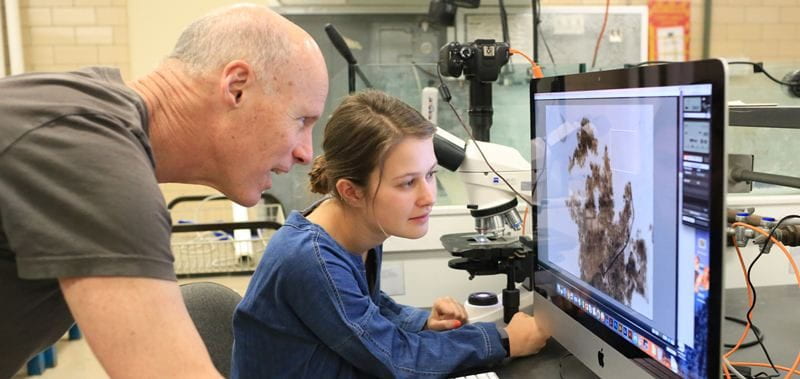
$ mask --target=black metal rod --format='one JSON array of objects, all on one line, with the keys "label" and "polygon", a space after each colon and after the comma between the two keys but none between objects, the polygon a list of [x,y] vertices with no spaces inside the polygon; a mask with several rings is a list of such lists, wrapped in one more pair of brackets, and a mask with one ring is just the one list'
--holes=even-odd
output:
[{"label": "black metal rod", "polygon": [[248,222],[229,222],[206,224],[178,224],[172,225],[172,233],[209,231],[224,231],[230,233],[238,229],[248,229],[252,230],[263,229],[278,229],[283,225],[279,223],[271,221],[252,221]]},{"label": "black metal rod", "polygon": [[469,117],[469,122],[472,129],[473,137],[478,141],[488,142],[490,139],[490,129],[492,125],[493,112],[492,101],[492,82],[484,83],[473,77],[470,78]]},{"label": "black metal rod", "polygon": [[[198,202],[205,201],[230,200],[223,195],[190,195],[188,196],[183,196],[177,197],[170,201],[167,205],[168,210],[170,210],[178,204],[184,202]],[[283,208],[282,203],[274,196],[265,192],[260,195],[265,204],[278,204]]]},{"label": "black metal rod", "polygon": [[538,53],[538,22],[539,24],[538,16],[539,12],[538,5],[538,0],[532,0],[532,6],[533,18],[532,16],[533,24],[533,58],[534,62],[539,62]]},{"label": "black metal rod", "polygon": [[513,317],[519,310],[519,291],[516,287],[514,265],[510,261],[507,265],[507,285],[505,289],[503,289],[503,295],[504,321],[506,324],[510,322]]},{"label": "black metal rod", "polygon": [[800,189],[800,178],[787,176],[764,173],[741,169],[732,169],[729,176],[735,181],[751,181],[775,185],[790,187]]},{"label": "black metal rod", "polygon": [[368,80],[366,76],[360,68],[359,66],[355,66],[355,71],[358,76],[364,83],[367,89],[368,88],[374,88],[370,81]]},{"label": "black metal rod", "polygon": [[356,79],[355,75],[356,69],[356,65],[352,64],[348,64],[348,92],[349,94],[353,94],[355,92],[356,88]]},{"label": "black metal rod", "polygon": [[712,0],[706,0],[704,3],[703,30],[703,43],[702,58],[706,59],[710,58],[710,46],[711,34],[712,12]]},{"label": "black metal rod", "polygon": [[729,110],[729,125],[736,127],[764,127],[775,128],[800,129],[800,111],[797,107],[787,106],[765,107],[752,106],[748,107],[731,107]]}]

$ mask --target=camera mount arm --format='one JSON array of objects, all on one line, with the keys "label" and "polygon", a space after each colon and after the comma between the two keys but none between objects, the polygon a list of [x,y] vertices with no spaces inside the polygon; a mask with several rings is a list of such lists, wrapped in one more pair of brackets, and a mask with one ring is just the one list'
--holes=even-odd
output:
[{"label": "camera mount arm", "polygon": [[442,76],[459,77],[463,73],[466,79],[470,81],[469,106],[469,121],[474,138],[478,141],[488,142],[490,138],[490,129],[492,125],[493,112],[492,101],[492,83],[497,80],[501,69],[508,61],[510,56],[508,43],[498,42],[492,39],[478,39],[468,44],[461,44],[457,42],[451,42],[441,48],[438,66]]}]

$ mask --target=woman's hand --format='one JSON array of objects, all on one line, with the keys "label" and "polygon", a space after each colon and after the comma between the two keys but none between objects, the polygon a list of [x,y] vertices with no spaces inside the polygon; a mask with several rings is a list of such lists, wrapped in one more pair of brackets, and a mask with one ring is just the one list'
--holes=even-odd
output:
[{"label": "woman's hand", "polygon": [[468,321],[467,313],[464,306],[451,297],[442,297],[435,300],[433,305],[430,316],[427,321],[426,325],[426,329],[438,331],[448,330],[460,327]]},{"label": "woman's hand", "polygon": [[535,318],[522,312],[518,312],[512,318],[505,329],[509,337],[510,351],[510,357],[517,357],[525,356],[539,352],[544,346],[549,337],[538,325]]}]

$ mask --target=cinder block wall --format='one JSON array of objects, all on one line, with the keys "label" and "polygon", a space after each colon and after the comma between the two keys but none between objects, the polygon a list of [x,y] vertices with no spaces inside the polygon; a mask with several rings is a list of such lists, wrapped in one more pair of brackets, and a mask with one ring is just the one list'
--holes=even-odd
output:
[{"label": "cinder block wall", "polygon": [[[109,65],[119,67],[127,79],[130,69],[128,38],[127,0],[20,0],[26,67],[27,71],[39,71],[72,69],[87,65]],[[778,61],[800,61],[800,51],[797,47],[800,15],[800,0],[714,0],[713,7],[710,56],[745,57],[755,60]],[[700,58],[702,53],[702,28],[704,0],[691,0],[691,59]],[[606,0],[543,0],[542,5],[604,5]],[[611,5],[647,5],[648,0],[612,0]]]},{"label": "cinder block wall", "polygon": [[714,7],[712,15],[712,35],[711,56],[740,57],[747,57],[753,60],[797,62],[800,58],[800,50],[798,46],[800,39],[797,34],[800,29],[800,0],[713,0]]},{"label": "cinder block wall", "polygon": [[127,0],[20,0],[20,8],[26,71],[64,71],[90,65],[102,65],[118,67],[125,78],[129,79],[130,66],[128,40]]}]

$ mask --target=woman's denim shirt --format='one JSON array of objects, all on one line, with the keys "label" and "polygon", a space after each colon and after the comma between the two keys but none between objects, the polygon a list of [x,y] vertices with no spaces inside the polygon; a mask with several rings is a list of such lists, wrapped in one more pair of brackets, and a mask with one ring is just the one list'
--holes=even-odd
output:
[{"label": "woman's denim shirt", "polygon": [[[441,377],[455,371],[501,361],[505,355],[497,328],[493,323],[473,323],[448,331],[423,330],[430,312],[396,303],[380,289],[380,275],[376,275],[373,292],[369,291],[365,267],[361,256],[347,252],[320,227],[293,210],[285,223],[272,238],[251,281],[245,296],[235,311],[233,322],[235,342],[233,351],[232,378],[325,377],[349,378],[372,377]],[[374,249],[377,273],[380,272],[382,245]]]}]

